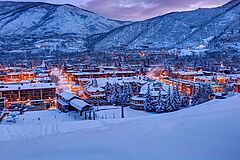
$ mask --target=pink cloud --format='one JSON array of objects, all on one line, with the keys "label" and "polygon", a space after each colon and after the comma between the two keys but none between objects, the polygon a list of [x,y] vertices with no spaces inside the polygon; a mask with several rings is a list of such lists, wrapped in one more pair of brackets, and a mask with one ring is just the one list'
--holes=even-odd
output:
[{"label": "pink cloud", "polygon": [[140,20],[160,15],[166,13],[174,11],[192,10],[201,7],[211,7],[221,5],[228,2],[230,0],[90,0],[85,4],[80,6],[84,8],[95,12],[108,17],[110,18],[124,20]]}]

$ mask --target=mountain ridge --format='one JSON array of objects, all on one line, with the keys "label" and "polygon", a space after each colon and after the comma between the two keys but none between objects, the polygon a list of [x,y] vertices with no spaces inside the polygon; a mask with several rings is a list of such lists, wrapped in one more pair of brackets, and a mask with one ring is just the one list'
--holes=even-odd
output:
[{"label": "mountain ridge", "polygon": [[[52,4],[41,2],[16,2],[2,1],[0,4],[0,35],[12,35],[19,34],[17,35],[32,34],[41,34],[41,32],[47,32],[48,29],[50,33],[51,32],[74,33],[79,33],[86,32],[86,35],[83,34],[83,37],[92,34],[106,32],[118,27],[126,23],[121,21],[117,21],[101,16],[100,16],[93,12],[68,4],[62,4],[64,5],[56,4]],[[58,26],[64,25],[64,23],[70,23],[65,28],[57,27]],[[74,28],[72,31],[67,29],[69,27]],[[39,28],[40,30],[34,31]],[[44,29],[41,28],[43,25]],[[90,23],[90,25],[87,24]]]},{"label": "mountain ridge", "polygon": [[[12,48],[23,50],[29,48],[45,48],[63,50],[67,53],[69,50],[77,52],[84,50],[135,49],[158,49],[165,48],[169,49],[178,48],[223,48],[232,47],[240,50],[240,0],[233,0],[221,6],[213,8],[200,8],[192,11],[174,12],[169,13],[151,18],[146,20],[134,22],[114,20],[107,18],[90,11],[68,4],[53,4],[41,2],[20,2],[0,1],[0,49],[11,49],[10,46],[17,46]],[[14,41],[18,42],[27,41],[22,46],[22,43],[12,45]],[[4,37],[8,37],[7,41]]]},{"label": "mountain ridge", "polygon": [[[205,45],[207,46],[209,42],[205,43],[206,39],[211,40],[210,37],[214,38],[219,36],[224,31],[229,23],[229,28],[238,30],[239,28],[237,23],[235,22],[238,18],[240,14],[240,0],[234,0],[225,4],[225,5],[213,8],[203,8],[192,11],[174,12],[159,16],[143,21],[131,23],[131,24],[114,29],[111,31],[102,39],[95,44],[95,49],[99,48],[105,44],[105,49],[114,48],[125,48],[129,49],[142,48],[142,46],[153,48],[167,48],[196,47],[200,45]],[[230,14],[228,19],[226,19],[226,15]],[[233,20],[236,24],[232,24]],[[223,23],[227,23],[224,27]],[[213,20],[215,23],[213,24]]]}]

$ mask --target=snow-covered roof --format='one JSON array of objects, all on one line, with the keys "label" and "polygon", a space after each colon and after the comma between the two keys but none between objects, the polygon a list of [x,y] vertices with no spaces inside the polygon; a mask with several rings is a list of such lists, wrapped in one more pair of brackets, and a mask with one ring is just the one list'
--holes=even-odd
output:
[{"label": "snow-covered roof", "polygon": [[38,77],[33,79],[33,80],[42,81],[50,81],[52,79],[49,77],[41,77],[43,78]]},{"label": "snow-covered roof", "polygon": [[50,76],[46,73],[40,73],[36,76],[39,77],[47,77]]},{"label": "snow-covered roof", "polygon": [[57,102],[64,106],[70,105],[64,101],[60,99],[57,101]]},{"label": "snow-covered roof", "polygon": [[80,111],[85,107],[90,107],[92,106],[83,100],[79,99],[74,99],[70,101],[70,105]]},{"label": "snow-covered roof", "polygon": [[0,85],[0,91],[4,91],[17,90],[26,90],[30,89],[28,90],[35,89],[41,89],[56,88],[56,87],[55,83],[26,83],[28,84],[23,83],[25,84],[20,84],[4,85]]},{"label": "snow-covered roof", "polygon": [[[238,78],[236,74],[236,76],[234,75],[217,75],[213,76],[199,76],[195,77],[198,79],[207,80],[212,80],[213,78],[220,79],[225,78],[223,79],[228,79],[232,78],[233,79],[237,79]],[[240,74],[239,77],[240,79]]]},{"label": "snow-covered roof", "polygon": [[[118,83],[116,84],[130,83],[134,82],[144,84],[148,83],[147,82],[147,81],[142,79],[138,77],[110,77],[108,78],[98,78],[94,79],[96,80],[98,85],[101,87],[105,87],[107,84],[108,83],[114,85],[112,84]],[[77,80],[82,81],[90,81],[93,79],[84,78],[80,78]]]},{"label": "snow-covered roof", "polygon": [[98,92],[102,92],[106,91],[102,88],[98,86],[92,86],[92,85],[88,87],[85,89],[87,92],[95,92],[100,91]]},{"label": "snow-covered roof", "polygon": [[230,74],[232,75],[227,75],[228,77],[240,79],[240,74]]},{"label": "snow-covered roof", "polygon": [[60,96],[64,99],[68,101],[77,96],[72,93],[68,92],[63,92],[58,95]]},{"label": "snow-covered roof", "polygon": [[150,89],[150,94],[153,96],[155,96],[159,94],[159,91],[161,87],[161,85],[157,85],[162,83],[158,82],[160,83],[150,82],[152,83],[148,83],[142,86],[139,94],[142,94],[143,95],[147,93],[148,91],[148,86]]},{"label": "snow-covered roof", "polygon": [[108,71],[104,72],[80,72],[74,73],[72,74],[78,76],[83,75],[94,75],[109,74],[117,74],[132,73],[136,73],[133,71]]},{"label": "snow-covered roof", "polygon": [[6,74],[9,75],[13,75],[26,74],[30,75],[31,74],[36,74],[32,71],[28,71],[30,72],[11,72]]},{"label": "snow-covered roof", "polygon": [[177,74],[185,76],[198,75],[203,75],[204,73],[200,71],[176,71],[178,72],[174,72],[172,73]]},{"label": "snow-covered roof", "polygon": [[132,100],[137,101],[145,101],[147,99],[145,97],[134,96],[130,99]]},{"label": "snow-covered roof", "polygon": [[31,83],[31,81],[29,80],[24,80],[20,81],[20,83]]}]

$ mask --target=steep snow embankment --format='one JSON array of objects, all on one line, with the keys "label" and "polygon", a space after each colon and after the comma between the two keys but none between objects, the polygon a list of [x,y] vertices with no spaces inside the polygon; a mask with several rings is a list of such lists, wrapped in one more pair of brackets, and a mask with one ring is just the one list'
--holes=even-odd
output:
[{"label": "steep snow embankment", "polygon": [[[107,120],[101,121],[103,126],[98,128],[83,130],[69,134],[60,134],[56,136],[47,136],[26,140],[21,139],[7,142],[0,142],[3,146],[0,152],[1,158],[10,160],[17,159],[31,160],[40,159],[90,159],[156,159],[173,160],[177,159],[190,160],[210,160],[214,159],[223,160],[229,159],[234,160],[238,160],[240,156],[239,150],[240,146],[239,134],[240,130],[240,96],[236,96],[225,100],[216,100],[191,108],[172,113],[134,118],[122,121],[118,120]],[[7,154],[10,150],[12,154]]]}]

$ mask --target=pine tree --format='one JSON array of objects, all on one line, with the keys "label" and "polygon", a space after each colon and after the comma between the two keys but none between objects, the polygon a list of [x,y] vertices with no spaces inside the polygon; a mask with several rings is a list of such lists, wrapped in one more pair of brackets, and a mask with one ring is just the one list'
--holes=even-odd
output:
[{"label": "pine tree", "polygon": [[177,82],[176,87],[175,89],[174,87],[173,96],[173,110],[177,110],[181,107],[182,103],[181,105],[182,101],[181,96],[179,92],[179,85]]},{"label": "pine tree", "polygon": [[199,95],[199,91],[195,85],[193,88],[193,90],[191,102],[191,106],[194,106],[200,104],[199,99],[200,99]]},{"label": "pine tree", "polygon": [[212,98],[214,94],[214,92],[212,86],[209,84],[201,84],[196,90],[196,87],[194,87],[194,93],[193,91],[192,101],[191,105],[193,106],[204,103],[212,99]]},{"label": "pine tree", "polygon": [[145,96],[146,99],[144,105],[144,110],[150,112],[154,111],[154,108],[151,104],[152,100],[151,95],[150,87],[149,85],[146,93]]},{"label": "pine tree", "polygon": [[205,103],[207,100],[206,99],[206,95],[205,97],[206,93],[206,89],[205,85],[201,84],[198,89],[197,95],[198,93],[199,104]]},{"label": "pine tree", "polygon": [[126,92],[126,100],[129,101],[131,100],[133,92],[132,90],[132,86],[129,82],[128,85],[125,87],[127,87]]},{"label": "pine tree", "polygon": [[162,106],[163,108],[164,102],[162,96],[162,91],[160,88],[158,97],[157,102],[156,111],[157,113],[161,113],[163,111]]},{"label": "pine tree", "polygon": [[111,100],[111,95],[113,90],[112,87],[113,89],[112,85],[108,82],[107,82],[105,87],[104,87],[107,100],[109,103]]},{"label": "pine tree", "polygon": [[205,95],[204,99],[205,97],[205,102],[206,102],[212,99],[213,95],[214,95],[214,91],[211,85],[209,84],[208,83],[205,87]]},{"label": "pine tree", "polygon": [[175,106],[174,108],[173,104],[173,100],[171,92],[170,85],[169,87],[167,97],[163,104],[162,105],[162,110],[165,112],[169,112],[174,111]]},{"label": "pine tree", "polygon": [[127,96],[126,88],[124,85],[120,93],[119,94],[119,101],[118,101],[122,106],[126,105],[127,101],[128,103]]},{"label": "pine tree", "polygon": [[184,89],[182,97],[182,100],[181,107],[186,108],[190,106],[190,98],[188,92],[187,94],[187,90],[185,87]]},{"label": "pine tree", "polygon": [[151,105],[151,103],[150,105],[151,101],[150,98],[146,98],[145,102],[144,103],[144,111],[150,111]]},{"label": "pine tree", "polygon": [[111,99],[111,103],[114,104],[118,104],[120,99],[120,94],[121,94],[119,90],[119,86],[115,83],[113,87],[113,89]]}]

